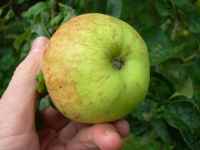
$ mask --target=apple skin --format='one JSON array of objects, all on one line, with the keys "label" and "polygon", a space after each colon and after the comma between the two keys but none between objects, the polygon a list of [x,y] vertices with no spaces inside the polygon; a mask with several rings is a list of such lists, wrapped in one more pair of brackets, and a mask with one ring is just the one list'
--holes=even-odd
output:
[{"label": "apple skin", "polygon": [[114,121],[123,117],[132,111],[145,97],[148,90],[150,74],[149,59],[147,48],[143,40],[137,32],[128,24],[114,17],[96,13],[90,13],[74,17],[59,27],[50,40],[50,43],[43,57],[42,69],[49,94],[52,99],[55,106],[66,117],[78,122],[87,123],[98,123]]},{"label": "apple skin", "polygon": [[197,0],[196,3],[196,5],[199,9],[200,7],[200,0]]}]

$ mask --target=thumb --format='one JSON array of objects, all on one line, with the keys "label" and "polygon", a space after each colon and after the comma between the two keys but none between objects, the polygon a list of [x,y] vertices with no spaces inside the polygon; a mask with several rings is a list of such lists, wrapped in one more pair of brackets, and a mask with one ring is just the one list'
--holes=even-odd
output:
[{"label": "thumb", "polygon": [[[16,69],[10,82],[0,102],[0,114],[6,114],[6,121],[10,117],[15,120],[15,119],[20,121],[24,123],[21,124],[33,123],[35,110],[35,102],[36,94],[35,90],[36,80],[35,81],[36,76],[40,69],[41,61],[44,52],[47,46],[49,40],[45,37],[39,37],[32,43],[32,47],[28,55],[19,65]],[[9,117],[7,114],[10,114]]]}]

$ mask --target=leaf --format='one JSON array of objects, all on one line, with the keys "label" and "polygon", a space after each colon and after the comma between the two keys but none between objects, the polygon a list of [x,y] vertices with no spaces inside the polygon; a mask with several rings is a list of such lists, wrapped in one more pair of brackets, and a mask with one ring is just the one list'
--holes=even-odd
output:
[{"label": "leaf", "polygon": [[200,33],[200,16],[194,15],[192,15],[189,19],[189,30],[193,33]]},{"label": "leaf", "polygon": [[169,82],[171,81],[162,74],[157,72],[154,72],[152,71],[150,83],[149,90],[149,96],[153,97],[153,99],[160,103],[164,102],[175,92],[175,88],[173,84],[172,83],[174,82]]},{"label": "leaf", "polygon": [[167,34],[160,29],[156,28],[152,28],[147,30],[146,30],[144,35],[142,36],[144,37],[150,51],[150,56],[151,64],[154,65],[159,64],[169,59],[169,58],[173,58],[176,54],[184,49],[186,45],[186,43],[180,43],[180,45],[175,45],[175,44],[170,38]]},{"label": "leaf", "polygon": [[72,8],[61,3],[59,3],[59,6],[61,10],[63,16],[63,20],[62,23],[66,22],[67,21],[71,18],[75,16],[76,16],[76,14],[74,10]]},{"label": "leaf", "polygon": [[181,134],[187,145],[193,150],[198,150],[198,149],[200,146],[200,141],[199,143],[200,137],[200,130],[199,132],[200,126],[200,112],[191,100],[183,98],[184,97],[179,97],[176,101],[176,99],[166,107],[165,112],[165,117],[170,126],[171,126],[177,129]]},{"label": "leaf", "polygon": [[192,61],[191,65],[189,65],[187,66],[187,70],[190,74],[192,78],[193,82],[193,83],[195,86],[199,86],[200,84],[200,69],[196,69],[200,66],[200,57],[198,58],[196,58],[196,59]]},{"label": "leaf", "polygon": [[50,26],[54,27],[55,26],[59,25],[63,18],[63,14],[59,13],[61,14],[59,14],[53,18],[50,22]]},{"label": "leaf", "polygon": [[14,44],[14,48],[17,50],[19,50],[22,45],[23,43],[24,45],[24,41],[25,42],[30,39],[30,38],[32,34],[30,29],[26,29],[28,30],[26,31],[20,35],[16,38],[13,44]]},{"label": "leaf", "polygon": [[171,137],[171,136],[168,129],[167,124],[163,121],[165,120],[157,119],[152,121],[152,125],[154,129],[154,130],[158,136],[159,137],[160,137],[163,142],[167,144],[172,144]]},{"label": "leaf", "polygon": [[20,0],[16,0],[17,5],[18,4],[22,4],[26,2],[27,3],[29,1],[30,3],[30,0]]},{"label": "leaf", "polygon": [[181,130],[181,132],[180,130],[181,134],[189,147],[190,147],[191,150],[199,150],[200,142],[200,138],[199,137],[195,137],[195,135],[193,134],[190,133],[192,132],[185,130]]},{"label": "leaf", "polygon": [[0,16],[1,16],[3,12],[3,8],[0,8]]},{"label": "leaf", "polygon": [[159,15],[163,17],[171,16],[173,12],[172,11],[172,7],[169,2],[169,1],[164,0],[160,0],[155,2],[156,9]]},{"label": "leaf", "polygon": [[37,92],[42,95],[46,95],[47,93],[47,89],[45,83],[44,77],[42,72],[41,72],[37,75],[36,79],[37,83],[36,88]]},{"label": "leaf", "polygon": [[15,15],[14,11],[11,9],[10,9],[4,17],[5,20],[9,20],[13,18]]},{"label": "leaf", "polygon": [[124,150],[160,150],[161,146],[162,148],[162,150],[171,150],[174,148],[170,145],[167,145],[161,144],[157,141],[155,140],[157,139],[154,139],[153,135],[149,134],[151,135],[145,135],[141,137],[135,136],[132,134],[127,138],[125,139],[123,148],[121,149]]},{"label": "leaf", "polygon": [[168,59],[170,60],[163,62],[165,63],[160,64],[159,69],[160,72],[166,76],[164,77],[166,77],[172,82],[176,84],[180,82],[181,83],[187,79],[188,77],[187,71],[184,65],[184,63],[181,59],[177,58],[171,58],[173,59]]},{"label": "leaf", "polygon": [[2,56],[4,57],[1,57],[0,62],[1,65],[0,70],[2,73],[3,71],[7,72],[12,66],[16,61],[16,59],[17,58],[13,57],[13,54],[11,50],[10,49],[6,49],[7,51],[7,53]]},{"label": "leaf", "polygon": [[32,27],[32,33],[34,33],[38,36],[45,36],[50,37],[50,33],[48,31],[46,27],[43,23],[35,23]]},{"label": "leaf", "polygon": [[182,84],[182,86],[178,89],[177,90],[170,98],[173,98],[177,96],[184,96],[188,98],[192,98],[193,97],[193,93],[194,93],[192,80],[189,78]]},{"label": "leaf", "polygon": [[37,16],[42,12],[46,11],[48,7],[47,8],[47,3],[45,2],[39,2],[37,3],[28,9],[29,10],[23,13],[23,17],[31,19]]},{"label": "leaf", "polygon": [[122,8],[122,0],[107,0],[107,9],[106,10],[107,14],[110,14],[111,15],[119,18],[121,16]]},{"label": "leaf", "polygon": [[191,6],[191,2],[187,0],[177,0],[179,1],[174,1],[174,3],[177,7],[181,8],[190,7]]},{"label": "leaf", "polygon": [[14,70],[14,69],[16,65],[17,60],[16,57],[14,57],[12,50],[13,49],[11,49],[7,47],[8,48],[4,48],[5,52],[4,52],[3,56],[0,57],[0,65],[1,63],[0,67],[1,77],[0,82],[1,80],[0,85],[0,94],[3,94],[3,92],[6,88],[10,80],[11,76],[14,73],[10,70]]},{"label": "leaf", "polygon": [[49,101],[51,101],[49,97],[50,96],[46,96],[44,97],[40,100],[39,107],[38,107],[40,112],[41,112],[47,108],[51,106],[51,102]]}]

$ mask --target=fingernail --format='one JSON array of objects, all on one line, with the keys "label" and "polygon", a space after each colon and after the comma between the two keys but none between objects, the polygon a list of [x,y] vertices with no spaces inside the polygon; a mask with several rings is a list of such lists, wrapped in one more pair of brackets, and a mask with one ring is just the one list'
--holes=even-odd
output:
[{"label": "fingernail", "polygon": [[31,51],[36,52],[40,51],[46,48],[48,44],[48,40],[49,42],[48,38],[42,36],[37,38],[33,41]]},{"label": "fingernail", "polygon": [[122,145],[121,139],[118,133],[113,129],[108,129],[106,130],[105,131],[103,139],[102,137],[102,141],[103,145],[102,143],[102,149],[121,149],[121,145]]}]

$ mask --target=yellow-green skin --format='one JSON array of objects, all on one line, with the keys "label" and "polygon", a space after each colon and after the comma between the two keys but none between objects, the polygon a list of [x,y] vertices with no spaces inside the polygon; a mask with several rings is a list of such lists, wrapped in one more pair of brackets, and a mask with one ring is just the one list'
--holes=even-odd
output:
[{"label": "yellow-green skin", "polygon": [[200,7],[200,0],[197,0],[196,3],[196,5],[199,9]]},{"label": "yellow-green skin", "polygon": [[[113,121],[122,118],[130,112],[143,100],[148,89],[149,81],[149,61],[148,52],[145,43],[137,32],[128,24],[116,18],[102,14],[92,13],[75,17],[61,26],[52,37],[49,45],[43,59],[42,69],[47,87],[49,93],[57,109],[67,117],[75,121],[86,123],[99,123]],[[112,60],[117,57],[121,57],[124,61],[124,64],[120,70],[112,66]]]}]

